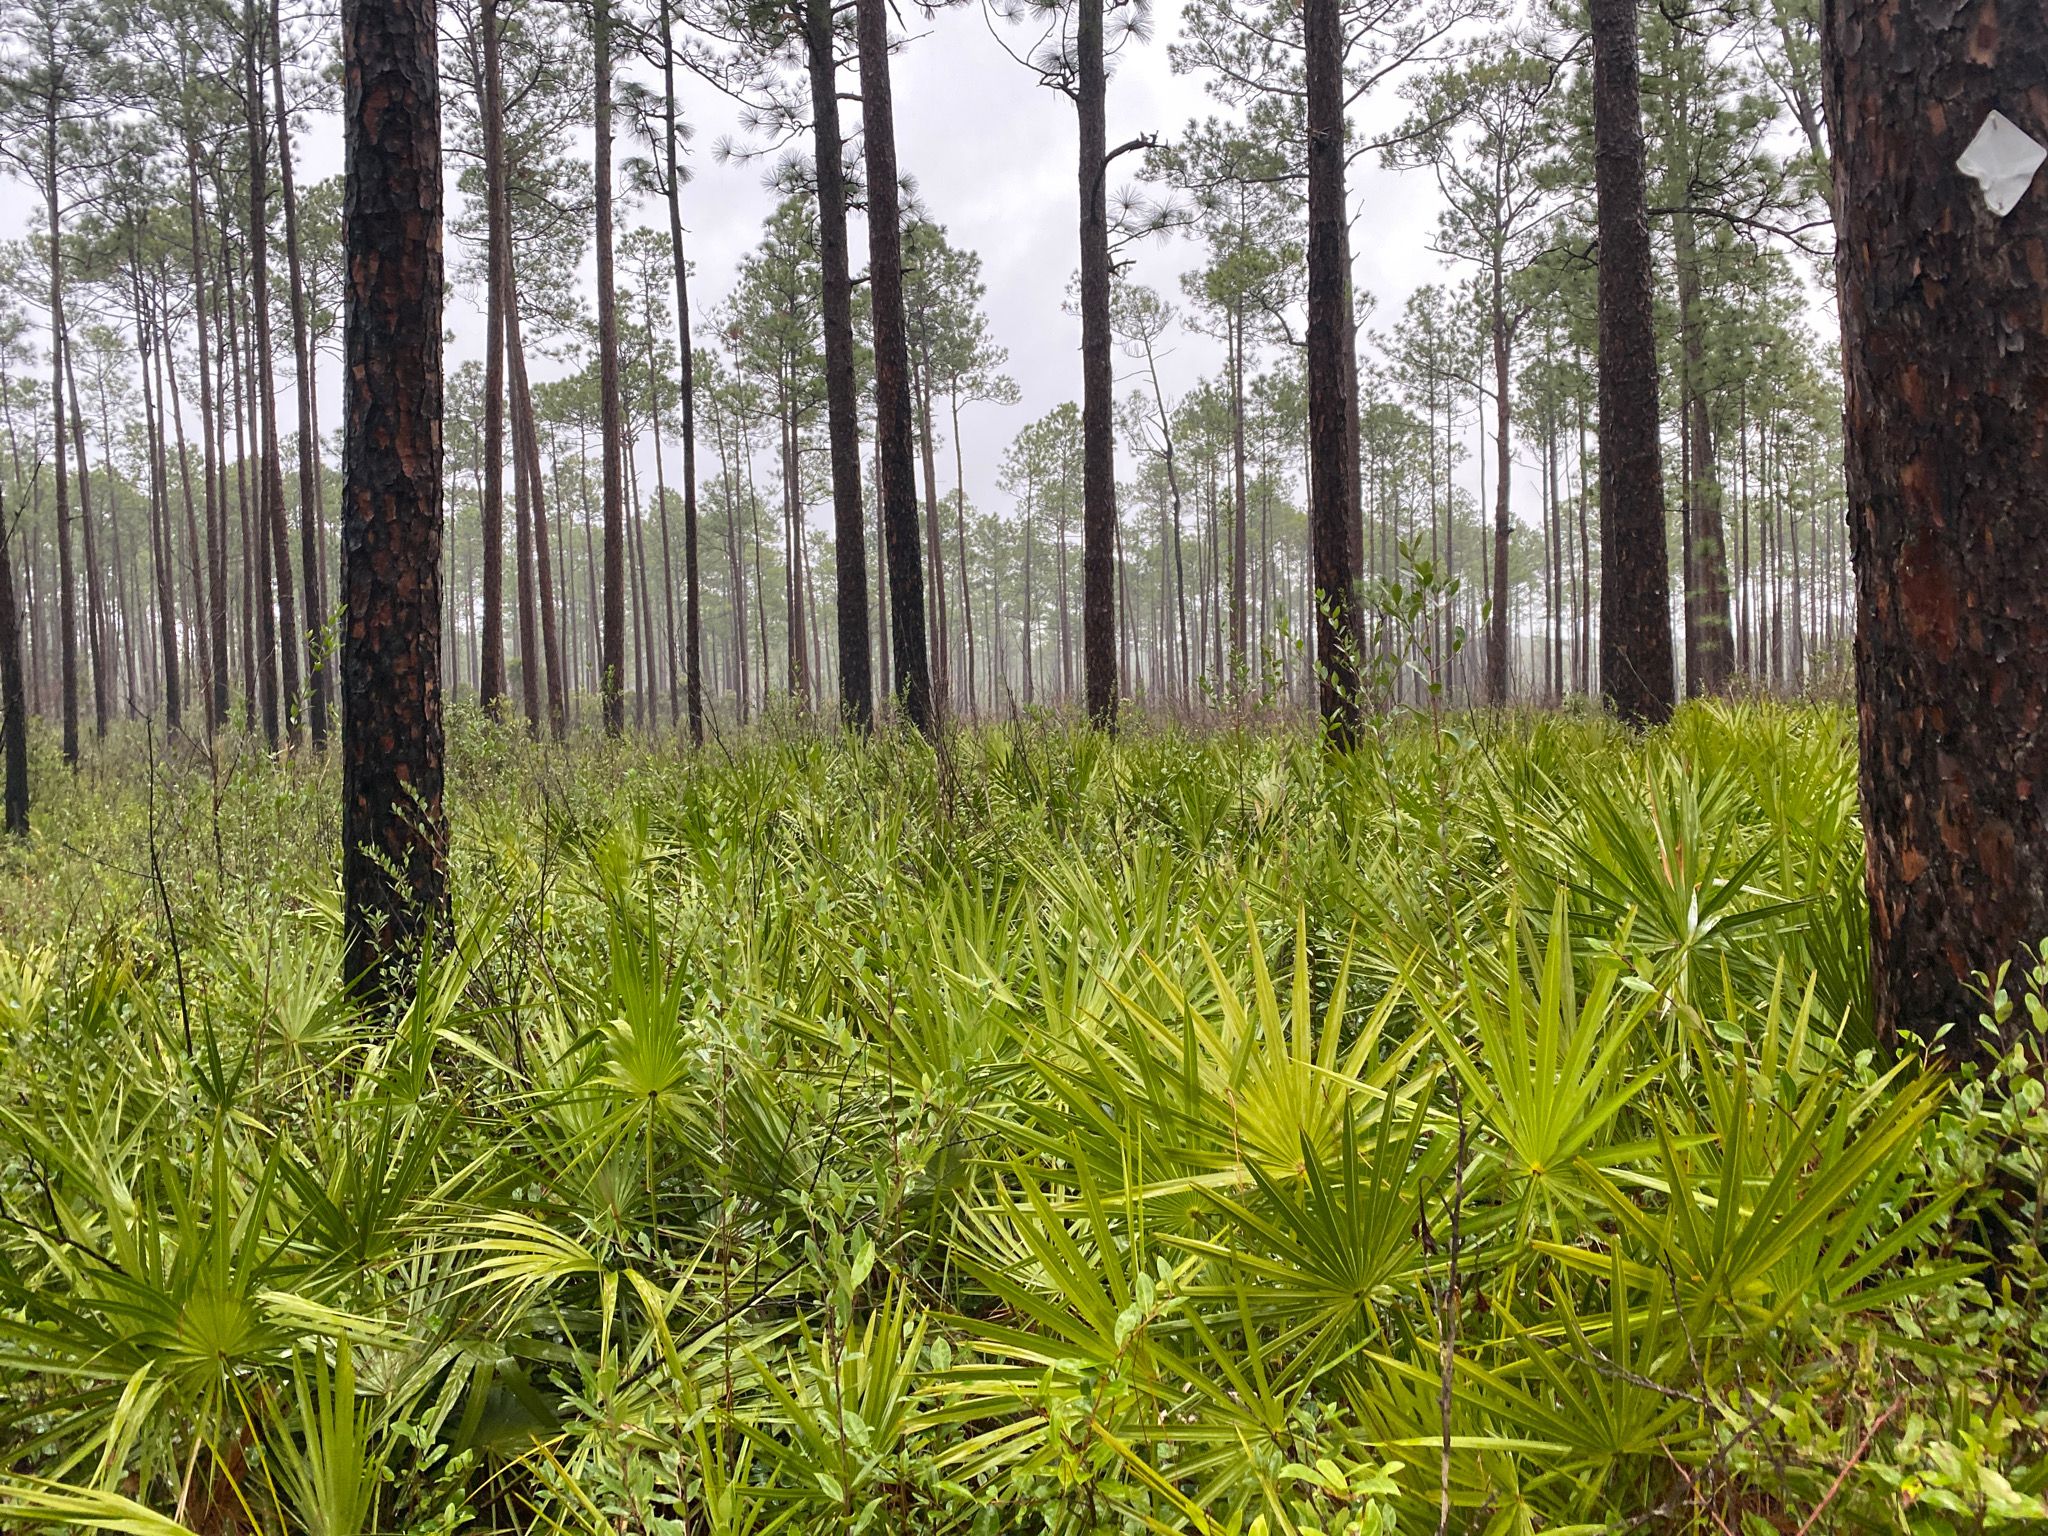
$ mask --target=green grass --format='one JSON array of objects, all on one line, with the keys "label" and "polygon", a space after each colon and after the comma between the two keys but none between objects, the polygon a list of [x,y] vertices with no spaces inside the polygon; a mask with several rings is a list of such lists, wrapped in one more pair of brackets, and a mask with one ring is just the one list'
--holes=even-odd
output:
[{"label": "green grass", "polygon": [[[0,853],[0,1492],[0,1525],[352,1535],[372,1531],[1352,1533],[1423,1530],[1977,1530],[2048,1518],[2039,1247],[2045,1123],[2031,1045],[1982,1079],[1942,1080],[1871,1049],[1851,721],[1839,710],[1700,706],[1644,742],[1591,718],[1539,714],[1393,723],[1341,763],[1300,734],[1193,735],[1140,724],[1112,743],[1048,720],[956,736],[942,764],[913,740],[859,746],[784,729],[691,754],[641,745],[541,749],[466,717],[450,737],[457,937],[396,1021],[362,1019],[339,992],[333,767],[160,752],[124,735],[71,784],[39,745],[36,836]],[[1987,1005],[2030,1041],[2046,975]]]}]

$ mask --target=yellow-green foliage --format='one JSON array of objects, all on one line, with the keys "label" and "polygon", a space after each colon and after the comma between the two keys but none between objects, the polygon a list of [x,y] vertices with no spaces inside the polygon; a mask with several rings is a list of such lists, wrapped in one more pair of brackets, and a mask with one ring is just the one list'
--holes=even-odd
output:
[{"label": "yellow-green foliage", "polygon": [[1129,730],[1114,743],[1046,721],[957,734],[942,762],[912,739],[859,745],[789,730],[708,747],[537,746],[465,717],[451,739],[456,933],[398,1018],[364,1019],[339,991],[332,767],[114,745],[74,784],[40,758],[37,836],[0,854],[0,1453],[0,1527],[299,1532],[1250,1532],[1958,1529],[2041,1518],[2040,1094],[2023,1053],[1985,1081],[1945,1082],[1870,1049],[1852,732],[1839,711],[1711,706],[1640,742],[1592,718],[1531,715],[1392,724],[1343,762],[1302,736]]}]

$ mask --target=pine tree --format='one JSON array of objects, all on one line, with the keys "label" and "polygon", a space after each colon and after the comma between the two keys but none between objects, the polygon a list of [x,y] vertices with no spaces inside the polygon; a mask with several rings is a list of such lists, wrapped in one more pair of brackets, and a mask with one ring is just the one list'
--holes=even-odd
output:
[{"label": "pine tree", "polygon": [[376,996],[394,987],[397,967],[419,954],[446,922],[447,885],[440,677],[441,621],[442,197],[434,0],[343,0],[344,126],[348,149],[345,482],[342,522],[342,863],[347,976]]},{"label": "pine tree", "polygon": [[[2048,744],[2036,724],[2048,701],[2039,650],[2048,626],[2039,574],[2048,564],[2042,459],[2048,436],[2048,309],[2043,303],[2042,251],[2048,250],[2048,186],[2032,168],[2048,141],[2048,13],[2032,4],[2002,6],[1993,25],[1983,11],[1835,0],[1824,29],[1826,95],[1841,234],[1838,264],[1847,381],[1848,485],[1858,593],[1856,667],[1877,1028],[1887,1039],[1960,1026],[1936,1047],[1958,1059],[1996,1052],[1999,1043],[1972,1027],[1982,1005],[1972,974],[2033,953],[2048,930],[2048,828],[2039,789],[2048,779]],[[2008,186],[1982,183],[1958,162],[1989,133],[2018,164]]]}]

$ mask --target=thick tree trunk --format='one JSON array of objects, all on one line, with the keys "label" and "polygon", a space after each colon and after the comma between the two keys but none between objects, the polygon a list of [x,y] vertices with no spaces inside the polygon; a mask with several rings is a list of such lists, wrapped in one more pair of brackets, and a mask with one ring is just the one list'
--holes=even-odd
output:
[{"label": "thick tree trunk", "polygon": [[1363,638],[1355,584],[1353,550],[1356,458],[1351,449],[1356,400],[1347,383],[1353,374],[1346,361],[1350,333],[1346,219],[1342,24],[1337,0],[1305,0],[1304,13],[1307,101],[1308,233],[1308,298],[1309,491],[1320,718],[1331,746],[1346,751],[1356,742],[1360,723],[1359,672]]},{"label": "thick tree trunk", "polygon": [[388,996],[399,969],[431,943],[448,918],[440,681],[442,318],[442,200],[434,0],[343,0],[344,122],[347,149],[345,359],[346,443],[342,543],[342,764],[344,908],[348,977],[377,996]]},{"label": "thick tree trunk", "polygon": [[884,0],[858,0],[857,17],[863,121],[868,170],[868,213],[877,407],[878,479],[887,562],[893,668],[904,711],[917,729],[929,737],[938,729],[928,669],[907,337],[904,309],[900,205]]},{"label": "thick tree trunk", "polygon": [[1665,514],[1658,419],[1659,405],[1639,88],[1636,0],[1591,0],[1598,242],[1600,500],[1602,528],[1600,672],[1602,693],[1615,713],[1632,725],[1656,724],[1669,718],[1675,702]]},{"label": "thick tree trunk", "polygon": [[1843,321],[1849,510],[1858,592],[1856,664],[1877,1029],[1886,1039],[1959,1025],[1937,1048],[1958,1059],[1988,1053],[1996,1043],[1973,1027],[1983,1006],[1970,977],[2030,953],[2048,933],[2048,740],[2038,724],[2048,704],[2048,598],[2038,578],[2048,563],[2048,257],[2048,187],[2039,173],[2002,218],[1956,161],[1996,108],[2035,142],[2048,145],[2048,13],[2034,0],[1989,0],[1982,6],[1896,6],[1873,0],[1830,0],[1823,23],[1824,81],[1841,232],[1837,263]]},{"label": "thick tree trunk", "polygon": [[853,348],[852,297],[837,86],[838,73],[833,0],[805,0],[804,27],[811,90],[821,272],[827,415],[835,530],[840,701],[844,722],[866,731],[873,723],[873,693],[867,619],[865,520],[862,498],[857,385]]},{"label": "thick tree trunk", "polygon": [[1083,382],[1083,662],[1087,715],[1099,728],[1114,729],[1119,699],[1116,558],[1117,528],[1110,311],[1110,269],[1106,192],[1108,164],[1103,0],[1077,0],[1077,55],[1076,96],[1079,124],[1079,257]]}]

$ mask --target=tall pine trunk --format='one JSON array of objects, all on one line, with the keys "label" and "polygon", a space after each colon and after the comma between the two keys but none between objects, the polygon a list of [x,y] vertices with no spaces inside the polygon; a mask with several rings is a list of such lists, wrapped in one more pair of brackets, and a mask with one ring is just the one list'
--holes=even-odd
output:
[{"label": "tall pine trunk", "polygon": [[[299,524],[308,724],[314,750],[324,750],[327,738],[330,679],[320,650],[325,607],[322,574],[322,489],[314,374],[299,237],[297,201],[292,165],[290,119],[286,100],[278,0],[269,0],[269,44],[293,339],[298,433]],[[288,569],[281,568],[281,585],[289,586]]]},{"label": "tall pine trunk", "polygon": [[29,794],[26,726],[26,705],[21,628],[11,550],[14,531],[4,500],[0,496],[0,775],[0,807],[4,807],[4,832],[23,837],[28,833]]},{"label": "tall pine trunk", "polygon": [[1509,647],[1511,642],[1509,560],[1512,525],[1510,492],[1512,479],[1509,469],[1511,414],[1511,341],[1504,271],[1497,263],[1492,275],[1491,320],[1491,348],[1495,377],[1496,476],[1492,558],[1491,629],[1486,661],[1486,691],[1488,702],[1499,707],[1507,702],[1509,679]]},{"label": "tall pine trunk", "polygon": [[58,165],[59,144],[56,99],[52,94],[46,119],[45,180],[51,333],[51,381],[55,500],[58,566],[59,678],[63,762],[75,769],[79,761],[75,595],[67,459],[64,437],[65,409],[64,370],[66,327],[63,280]]},{"label": "tall pine trunk", "polygon": [[[504,576],[505,273],[509,249],[508,210],[504,168],[502,78],[497,0],[482,0],[479,20],[482,48],[482,124],[487,230],[486,335],[484,390],[482,521],[482,584],[479,695],[481,707],[492,715],[502,714],[506,679],[503,606]],[[522,610],[522,665],[530,674],[533,659]],[[529,683],[529,726],[538,724]]]},{"label": "tall pine trunk", "polygon": [[1938,1045],[1954,1058],[1982,1056],[1998,1044],[1973,1028],[1983,1005],[1970,977],[2031,952],[2048,932],[2048,830],[2040,787],[2048,781],[2048,741],[2036,724],[2048,704],[2048,676],[2038,663],[2048,606],[2038,575],[2048,563],[2048,309],[2043,306],[2042,252],[2048,248],[2048,187],[2039,175],[2002,218],[1956,162],[1995,107],[2035,142],[2048,144],[2048,13],[2030,0],[1975,7],[1896,7],[1873,0],[1831,0],[1823,22],[1824,82],[1841,230],[1837,261],[1843,328],[1848,495],[1859,605],[1855,649],[1877,1030],[1886,1038],[1960,1026]]},{"label": "tall pine trunk", "polygon": [[607,735],[621,735],[624,725],[625,648],[625,562],[623,488],[623,415],[620,395],[618,330],[613,262],[612,73],[610,0],[595,0],[591,17],[594,64],[596,276],[600,387],[603,551],[599,670],[603,727]]},{"label": "tall pine trunk", "polygon": [[[685,617],[683,647],[688,721],[692,745],[702,746],[705,730],[702,649],[700,535],[696,464],[696,387],[686,255],[680,206],[680,130],[674,76],[674,49],[671,34],[671,12],[668,0],[662,0],[660,15],[663,52],[664,134],[667,164],[667,196],[672,261],[674,270],[679,351],[684,515]],[[666,510],[664,505],[664,538],[666,542]]]},{"label": "tall pine trunk", "polygon": [[342,514],[342,856],[347,975],[375,996],[387,995],[400,967],[420,953],[448,916],[440,681],[442,321],[442,200],[434,0],[343,0],[344,128],[346,137],[345,492]]},{"label": "tall pine trunk", "polygon": [[1077,0],[1077,47],[1075,95],[1079,126],[1079,258],[1083,395],[1083,657],[1087,714],[1096,727],[1114,729],[1119,699],[1116,557],[1117,531],[1110,312],[1110,266],[1106,190],[1108,166],[1103,0]]},{"label": "tall pine trunk", "polygon": [[[249,142],[251,363],[256,403],[261,407],[262,425],[258,444],[260,485],[257,537],[267,555],[275,583],[277,653],[282,680],[278,720],[280,745],[294,745],[298,735],[296,715],[300,704],[299,650],[302,642],[293,587],[284,501],[280,438],[277,426],[268,273],[268,160],[261,88],[258,69],[260,23],[252,3],[244,16],[249,32],[244,58]],[[263,601],[270,601],[267,581]]]},{"label": "tall pine trunk", "polygon": [[846,723],[864,730],[873,726],[871,658],[868,643],[865,536],[858,429],[858,390],[853,349],[852,302],[841,135],[838,111],[836,38],[833,0],[805,0],[804,25],[811,93],[821,275],[827,418],[836,546],[838,650],[841,711]]},{"label": "tall pine trunk", "polygon": [[906,713],[918,730],[930,737],[938,728],[929,670],[919,538],[915,456],[904,301],[900,205],[884,0],[857,0],[857,19],[863,125],[868,167],[870,273],[875,357],[878,481],[887,564],[890,629],[896,684]]},{"label": "tall pine trunk", "polygon": [[1320,717],[1331,746],[1344,751],[1356,742],[1360,723],[1359,662],[1364,642],[1353,576],[1357,459],[1352,449],[1356,405],[1346,353],[1352,350],[1346,224],[1342,22],[1338,0],[1305,0],[1303,16],[1306,60],[1308,199],[1307,371],[1309,404],[1309,493]]},{"label": "tall pine trunk", "polygon": [[1670,718],[1675,702],[1666,524],[1659,431],[1659,406],[1640,100],[1636,0],[1591,0],[1598,262],[1600,500],[1602,536],[1600,678],[1603,695],[1616,714],[1631,724],[1656,724]]}]

